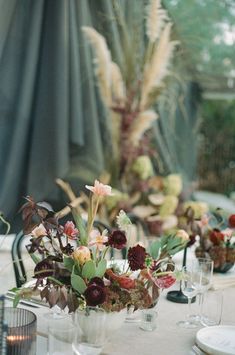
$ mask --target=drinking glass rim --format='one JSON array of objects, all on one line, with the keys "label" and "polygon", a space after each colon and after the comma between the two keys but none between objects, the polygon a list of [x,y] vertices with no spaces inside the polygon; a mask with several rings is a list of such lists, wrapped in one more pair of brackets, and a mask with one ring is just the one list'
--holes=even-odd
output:
[{"label": "drinking glass rim", "polygon": [[28,323],[23,325],[13,326],[8,326],[8,328],[12,329],[16,328],[15,329],[27,327],[30,325],[31,325],[37,321],[37,316],[31,311],[24,308],[5,307],[4,308],[4,312],[5,314],[5,310],[22,311],[22,310],[27,313],[30,313],[33,317],[32,321],[31,321]]}]

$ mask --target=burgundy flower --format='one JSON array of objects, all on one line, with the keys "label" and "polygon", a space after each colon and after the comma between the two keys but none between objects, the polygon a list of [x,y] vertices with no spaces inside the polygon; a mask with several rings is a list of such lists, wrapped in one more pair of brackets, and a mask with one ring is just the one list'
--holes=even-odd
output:
[{"label": "burgundy flower", "polygon": [[233,215],[230,215],[229,220],[228,218],[229,225],[231,228],[235,228],[235,214],[231,214]]},{"label": "burgundy flower", "polygon": [[224,234],[217,229],[215,229],[210,233],[210,237],[209,235],[211,242],[215,245],[219,245],[223,240],[224,242]]},{"label": "burgundy flower", "polygon": [[101,278],[97,277],[95,277],[91,279],[88,285],[88,286],[93,285],[97,285],[103,288],[105,287],[104,282]]},{"label": "burgundy flower", "polygon": [[109,237],[107,244],[110,246],[120,250],[121,249],[123,249],[126,245],[127,240],[126,237],[125,233],[123,231],[115,230],[114,230]]},{"label": "burgundy flower", "polygon": [[88,286],[84,293],[85,298],[88,306],[96,306],[101,304],[105,302],[106,296],[105,288],[100,286],[96,284],[90,284],[92,285]]},{"label": "burgundy flower", "polygon": [[131,248],[130,248],[128,252],[128,260],[131,270],[133,271],[137,270],[142,269],[145,267],[144,264],[145,262],[146,252],[145,248],[139,245],[136,246]]}]

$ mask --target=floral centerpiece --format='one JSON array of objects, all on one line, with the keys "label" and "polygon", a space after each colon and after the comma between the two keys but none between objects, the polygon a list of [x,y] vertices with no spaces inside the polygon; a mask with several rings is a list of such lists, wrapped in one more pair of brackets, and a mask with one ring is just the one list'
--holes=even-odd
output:
[{"label": "floral centerpiece", "polygon": [[94,186],[85,186],[90,192],[90,201],[88,213],[88,218],[86,222],[72,209],[74,221],[67,221],[64,226],[60,224],[54,212],[46,202],[36,203],[30,196],[22,207],[22,212],[25,234],[31,235],[30,244],[26,247],[35,262],[34,276],[36,282],[34,287],[20,289],[16,294],[15,305],[21,297],[31,297],[33,293],[39,293],[42,299],[46,300],[51,307],[57,305],[62,309],[68,308],[69,312],[88,306],[98,306],[107,311],[119,311],[132,305],[135,309],[147,308],[155,305],[160,289],[169,287],[175,282],[177,275],[170,257],[183,248],[189,239],[186,231],[180,230],[174,235],[165,236],[160,240],[151,244],[149,252],[142,246],[138,244],[126,250],[127,259],[120,269],[113,261],[107,262],[108,251],[112,248],[121,249],[126,247],[128,232],[131,222],[124,211],[120,211],[116,219],[118,228],[111,231],[94,229],[95,219],[99,204],[108,196],[112,194],[111,187],[103,184],[96,180]]},{"label": "floral centerpiece", "polygon": [[228,217],[223,215],[220,209],[210,215],[205,215],[199,223],[201,231],[200,234],[200,245],[196,249],[196,257],[210,257],[214,262],[214,272],[226,272],[234,266],[235,260],[235,214],[233,214]]}]

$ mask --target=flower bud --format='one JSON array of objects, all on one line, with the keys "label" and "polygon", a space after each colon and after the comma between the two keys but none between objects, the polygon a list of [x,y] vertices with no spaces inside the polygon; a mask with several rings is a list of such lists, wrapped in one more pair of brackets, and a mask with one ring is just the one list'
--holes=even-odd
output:
[{"label": "flower bud", "polygon": [[79,262],[79,264],[83,265],[85,262],[91,260],[91,254],[89,248],[85,246],[81,246],[79,247],[78,247],[74,250],[73,255],[74,260]]}]

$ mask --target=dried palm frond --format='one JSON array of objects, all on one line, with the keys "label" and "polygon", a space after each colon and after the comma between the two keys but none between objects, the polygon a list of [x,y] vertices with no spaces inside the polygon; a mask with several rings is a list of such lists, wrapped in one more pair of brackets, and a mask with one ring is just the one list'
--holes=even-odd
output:
[{"label": "dried palm frond", "polygon": [[168,19],[167,12],[163,9],[162,9],[160,0],[151,0],[148,5],[146,9],[147,10],[146,25],[146,32],[149,39],[150,43],[154,43],[159,37],[162,29],[166,20]]},{"label": "dried palm frond", "polygon": [[126,95],[125,85],[124,84],[121,72],[119,67],[116,63],[112,62],[111,65],[111,71],[112,89],[112,93],[115,101],[118,101],[119,103],[123,103],[125,99]]},{"label": "dried palm frond", "polygon": [[157,88],[161,86],[163,80],[168,73],[168,69],[171,57],[172,57],[174,48],[178,42],[174,41],[170,41],[170,37],[171,25],[169,22],[164,28],[161,34],[158,45],[155,49],[151,58],[150,61],[145,63],[143,79],[141,98],[140,106],[142,109],[147,106],[148,102],[148,98],[152,91],[152,90]]},{"label": "dried palm frond", "polygon": [[135,120],[132,125],[130,133],[129,138],[130,143],[136,146],[138,145],[139,141],[143,135],[145,131],[149,129],[151,126],[152,122],[154,122],[158,117],[158,115],[152,110],[146,110],[148,111],[141,112],[137,118]]},{"label": "dried palm frond", "polygon": [[85,34],[89,40],[95,52],[96,56],[94,60],[96,67],[96,74],[101,95],[102,98],[105,104],[109,106],[111,102],[111,63],[112,63],[109,49],[108,49],[106,41],[104,37],[91,27],[83,26],[82,29]]}]

